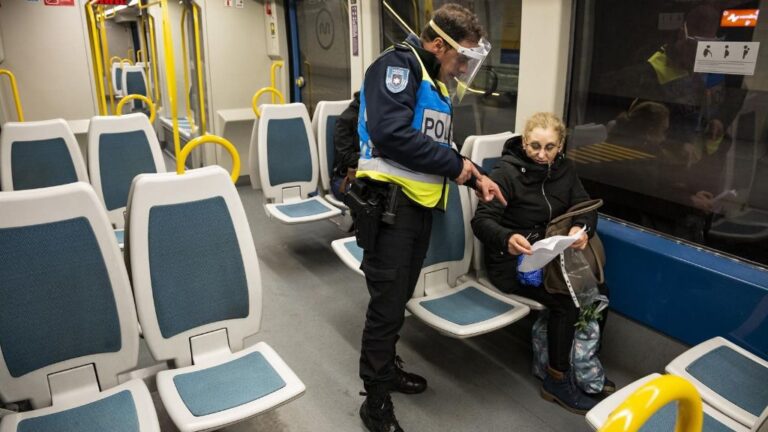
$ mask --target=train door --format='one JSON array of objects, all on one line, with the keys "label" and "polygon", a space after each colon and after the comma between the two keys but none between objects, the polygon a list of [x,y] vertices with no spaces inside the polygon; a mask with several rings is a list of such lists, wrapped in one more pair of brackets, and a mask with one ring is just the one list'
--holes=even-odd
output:
[{"label": "train door", "polygon": [[317,103],[323,100],[340,100],[350,98],[352,93],[351,84],[348,0],[289,0],[289,21],[291,25],[291,68],[293,80],[292,100],[305,103],[311,116]]}]

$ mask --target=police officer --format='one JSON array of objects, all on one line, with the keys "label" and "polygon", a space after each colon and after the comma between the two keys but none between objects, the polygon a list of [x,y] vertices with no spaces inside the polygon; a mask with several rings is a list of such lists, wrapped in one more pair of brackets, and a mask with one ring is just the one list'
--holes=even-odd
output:
[{"label": "police officer", "polygon": [[[374,243],[366,242],[361,268],[365,274],[370,297],[362,340],[360,371],[367,395],[359,414],[369,431],[402,431],[395,416],[389,392],[396,391],[408,394],[422,393],[428,385],[423,377],[404,371],[395,347],[404,319],[405,305],[412,295],[429,245],[433,209],[444,209],[447,202],[447,180],[473,186],[481,201],[504,200],[497,185],[452,147],[452,97],[460,99],[491,47],[482,36],[482,29],[473,13],[457,4],[446,4],[437,10],[419,38],[412,34],[403,42],[384,52],[367,70],[360,95],[360,111],[358,124],[361,152],[358,164],[357,182],[390,194],[384,201],[397,203],[394,220],[375,224]],[[362,223],[359,213],[355,220],[358,230],[367,230],[370,224]],[[358,231],[358,243],[365,234]]]}]

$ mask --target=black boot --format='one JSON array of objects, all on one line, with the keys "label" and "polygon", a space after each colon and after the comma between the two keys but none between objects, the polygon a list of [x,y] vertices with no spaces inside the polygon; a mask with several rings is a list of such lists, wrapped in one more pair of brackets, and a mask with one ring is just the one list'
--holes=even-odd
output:
[{"label": "black boot", "polygon": [[404,363],[400,357],[396,355],[395,360],[395,366],[396,376],[392,386],[392,390],[395,391],[406,394],[416,394],[424,392],[427,387],[427,383],[426,379],[416,374],[407,372],[402,369]]},{"label": "black boot", "polygon": [[405,432],[399,425],[395,416],[391,398],[388,392],[368,394],[359,411],[360,416],[366,428],[371,432]]},{"label": "black boot", "polygon": [[549,367],[545,378],[541,388],[541,396],[546,400],[557,403],[569,411],[579,414],[585,414],[598,403],[597,401],[590,397],[575,385],[569,377],[567,372],[561,372]]}]

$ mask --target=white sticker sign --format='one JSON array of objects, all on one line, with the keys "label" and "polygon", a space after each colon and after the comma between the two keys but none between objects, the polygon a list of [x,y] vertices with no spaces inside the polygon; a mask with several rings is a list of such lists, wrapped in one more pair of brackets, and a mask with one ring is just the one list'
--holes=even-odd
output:
[{"label": "white sticker sign", "polygon": [[754,74],[760,42],[746,42],[730,41],[726,42],[720,41],[699,41],[697,48],[696,59],[694,67],[694,72],[708,73],[715,73],[750,76]]}]

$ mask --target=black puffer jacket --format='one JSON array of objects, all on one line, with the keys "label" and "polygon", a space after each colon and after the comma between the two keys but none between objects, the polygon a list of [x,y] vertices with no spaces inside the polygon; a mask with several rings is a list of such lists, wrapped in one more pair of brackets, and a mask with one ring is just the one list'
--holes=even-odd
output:
[{"label": "black puffer jacket", "polygon": [[[577,176],[573,162],[560,153],[551,166],[537,164],[526,155],[522,147],[522,137],[515,137],[506,141],[501,160],[489,176],[499,185],[508,203],[506,209],[495,200],[489,203],[479,203],[476,213],[472,221],[472,227],[475,234],[485,245],[485,260],[489,276],[496,286],[503,291],[511,291],[515,290],[516,256],[508,255],[507,246],[509,238],[516,233],[531,238],[530,242],[544,238],[547,225],[550,220],[565,213],[571,206],[590,199]],[[574,223],[578,225],[586,226],[590,236],[594,233],[597,221],[597,211],[576,217]],[[502,273],[504,280],[511,279],[508,283],[501,283]]]}]

